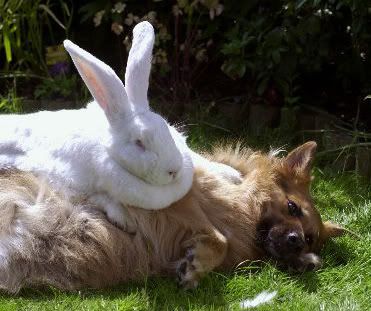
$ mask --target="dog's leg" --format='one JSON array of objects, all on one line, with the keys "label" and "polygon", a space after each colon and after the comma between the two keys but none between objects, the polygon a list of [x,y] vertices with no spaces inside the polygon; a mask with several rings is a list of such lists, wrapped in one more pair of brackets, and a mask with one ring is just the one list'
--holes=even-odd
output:
[{"label": "dog's leg", "polygon": [[223,261],[226,255],[227,249],[227,238],[215,229],[208,232],[203,232],[195,235],[190,239],[184,242],[182,246],[185,248],[185,256],[178,261],[176,271],[179,284],[186,289],[196,288],[202,276],[219,266]]}]

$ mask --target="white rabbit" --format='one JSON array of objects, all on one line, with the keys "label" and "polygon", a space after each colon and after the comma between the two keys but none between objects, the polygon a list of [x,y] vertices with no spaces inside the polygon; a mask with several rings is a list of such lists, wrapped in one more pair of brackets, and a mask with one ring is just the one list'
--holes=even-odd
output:
[{"label": "white rabbit", "polygon": [[77,196],[85,196],[94,204],[104,210],[111,221],[129,230],[133,229],[122,205],[127,205],[154,210],[164,208],[183,197],[191,187],[193,176],[192,156],[202,165],[218,170],[227,177],[235,180],[239,178],[239,173],[229,167],[212,163],[196,154],[187,147],[184,137],[172,127],[160,116],[150,111],[147,96],[154,35],[153,27],[147,22],[141,22],[134,28],[132,47],[129,54],[125,78],[126,87],[110,67],[68,40],[63,43],[69,53],[78,71],[95,100],[85,108],[77,110],[44,111],[26,115],[0,115],[0,167],[11,166],[27,171],[31,171],[45,175],[57,188],[67,186]]},{"label": "white rabbit", "polygon": [[86,195],[98,205],[108,198],[111,203],[103,206],[110,220],[126,228],[125,212],[120,204],[150,209],[161,209],[182,198],[191,187],[193,176],[193,168],[191,158],[182,143],[179,147],[170,134],[167,122],[160,116],[150,111],[147,99],[148,82],[154,34],[149,32],[148,23],[135,26],[132,48],[129,55],[126,76],[126,88],[111,68],[71,42],[66,40],[64,44],[80,74],[95,100],[85,108],[77,110],[44,111],[26,115],[4,115],[0,117],[0,167],[13,166],[21,170],[31,171],[44,174],[56,185],[68,185],[70,189],[78,195]]}]

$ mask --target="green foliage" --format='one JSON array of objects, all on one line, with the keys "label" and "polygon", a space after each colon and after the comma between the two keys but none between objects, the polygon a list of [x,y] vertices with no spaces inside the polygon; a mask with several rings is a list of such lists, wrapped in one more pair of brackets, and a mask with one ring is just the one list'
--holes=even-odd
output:
[{"label": "green foliage", "polygon": [[221,50],[225,58],[221,69],[229,76],[235,79],[246,77],[255,82],[257,95],[261,96],[272,85],[279,90],[288,105],[293,105],[299,100],[296,96],[306,75],[324,75],[328,69],[334,70],[337,82],[347,93],[355,82],[351,79],[356,79],[359,89],[367,89],[371,80],[367,73],[371,62],[365,58],[370,53],[371,35],[370,11],[371,7],[366,1],[332,0],[319,0],[309,1],[250,1],[235,3],[231,1],[225,11],[225,15],[235,16],[235,23],[226,29],[223,46]]},{"label": "green foliage", "polygon": [[[25,70],[30,69],[34,72],[48,73],[45,61],[44,50],[45,45],[44,40],[44,33],[45,29],[49,28],[49,39],[53,39],[53,29],[50,22],[50,19],[67,33],[72,20],[72,1],[54,0],[0,0],[0,52],[5,54],[5,70]],[[53,11],[51,11],[56,7],[60,8],[63,16],[63,24]]]},{"label": "green foliage", "polygon": [[209,51],[213,48],[213,58],[218,57],[218,52],[214,49],[213,36],[219,32],[219,20],[222,14],[224,7],[219,0],[197,1],[182,0],[174,1],[146,1],[138,2],[125,0],[111,2],[96,0],[88,3],[80,8],[81,21],[93,23],[95,27],[101,27],[108,23],[109,27],[104,28],[110,30],[116,35],[120,43],[122,42],[128,52],[130,48],[131,31],[134,25],[143,20],[150,21],[156,30],[156,39],[152,62],[154,71],[158,72],[160,79],[166,80],[171,91],[172,99],[182,106],[190,102],[192,88],[208,66],[209,60]]},{"label": "green foliage", "polygon": [[9,90],[7,96],[4,96],[0,95],[0,113],[20,113],[22,110],[22,104],[21,100],[17,95],[15,90],[14,88]]},{"label": "green foliage", "polygon": [[153,62],[156,70],[165,73],[170,73],[170,84],[174,98],[178,98],[180,102],[189,100],[190,93],[197,88],[203,73],[210,71],[214,74],[216,65],[231,79],[249,81],[251,95],[260,98],[278,97],[288,106],[297,105],[306,94],[310,94],[311,90],[305,90],[307,81],[323,81],[340,88],[343,95],[356,91],[359,96],[365,96],[370,88],[371,80],[369,73],[371,69],[370,55],[371,37],[371,6],[367,0],[288,0],[247,1],[231,0],[222,2],[218,0],[202,1],[179,0],[175,1],[146,1],[146,5],[126,0],[110,2],[97,0],[91,1],[80,9],[82,21],[93,21],[96,28],[105,23],[111,24],[110,28],[122,41],[128,50],[130,46],[130,33],[133,26],[141,20],[150,20],[157,29],[157,36]]},{"label": "green foliage", "polygon": [[52,99],[61,98],[66,99],[71,98],[76,90],[76,85],[77,81],[76,74],[69,77],[63,74],[62,74],[49,79],[44,79],[36,88],[34,92],[34,97],[37,99]]}]

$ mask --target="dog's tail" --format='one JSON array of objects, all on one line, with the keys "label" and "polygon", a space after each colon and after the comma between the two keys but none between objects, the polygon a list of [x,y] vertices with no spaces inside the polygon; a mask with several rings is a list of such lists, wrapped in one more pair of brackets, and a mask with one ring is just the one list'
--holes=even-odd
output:
[{"label": "dog's tail", "polygon": [[53,232],[56,227],[56,223],[65,220],[71,212],[72,206],[68,201],[63,199],[51,190],[45,182],[30,173],[22,172],[12,169],[0,170],[0,288],[9,292],[17,292],[22,286],[30,273],[30,269],[35,265],[33,260],[37,261],[38,256],[42,255],[39,249],[40,239],[47,237]]},{"label": "dog's tail", "polygon": [[[0,174],[0,246],[7,236],[19,236],[25,234],[26,231],[30,233],[37,230],[40,235],[41,231],[48,232],[55,226],[55,222],[60,221],[61,217],[66,218],[72,212],[72,205],[60,195],[52,191],[46,182],[32,174],[15,170],[9,170]],[[54,207],[53,214],[49,211]],[[56,208],[62,205],[64,208]]]},{"label": "dog's tail", "polygon": [[[0,289],[13,293],[18,292],[24,285],[39,284],[50,284],[68,291],[83,287],[98,288],[135,277],[138,273],[133,267],[138,265],[139,257],[134,255],[138,250],[132,236],[126,234],[108,222],[102,213],[92,208],[84,201],[71,200],[70,196],[55,191],[51,185],[41,178],[30,173],[17,171],[0,171]],[[126,256],[127,252],[133,255]]]}]

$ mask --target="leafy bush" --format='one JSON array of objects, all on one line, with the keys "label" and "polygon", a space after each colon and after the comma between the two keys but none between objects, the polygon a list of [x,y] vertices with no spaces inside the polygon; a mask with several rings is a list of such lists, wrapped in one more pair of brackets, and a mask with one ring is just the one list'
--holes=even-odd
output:
[{"label": "leafy bush", "polygon": [[[44,50],[45,46],[44,37],[44,32],[48,30],[48,34],[49,44],[54,38],[54,30],[51,21],[56,25],[64,30],[64,35],[68,34],[68,29],[72,19],[72,2],[60,0],[0,0],[0,52],[4,55],[0,55],[5,59],[3,70],[26,70],[30,69],[35,73],[39,73],[48,74],[48,69],[45,60]],[[63,17],[64,25],[52,10],[56,8],[60,9]]]},{"label": "leafy bush", "polygon": [[133,26],[141,20],[150,20],[157,29],[157,36],[153,62],[157,71],[165,75],[174,100],[180,104],[187,102],[198,88],[202,78],[208,73],[209,83],[213,83],[210,74],[214,76],[216,65],[230,78],[243,85],[247,82],[252,96],[270,101],[272,96],[278,98],[280,102],[290,106],[297,104],[306,95],[312,95],[313,88],[320,95],[324,86],[334,88],[341,94],[354,93],[360,98],[369,92],[371,84],[370,74],[371,18],[371,6],[367,0],[295,0],[285,1],[269,0],[263,1],[257,0],[245,1],[229,0],[222,3],[218,0],[208,0],[146,1],[146,5],[130,0],[110,2],[98,0],[91,1],[80,9],[83,21],[91,21],[97,28],[107,22],[111,25],[110,29],[120,38],[126,47],[130,48],[130,33]]},{"label": "leafy bush", "polygon": [[241,12],[236,19],[236,23],[226,33],[226,41],[221,50],[225,58],[222,68],[224,72],[233,78],[240,78],[246,75],[255,82],[257,94],[262,95],[269,85],[273,83],[283,96],[287,104],[295,104],[298,88],[305,86],[308,76],[319,77],[327,72],[329,74],[326,78],[335,78],[337,86],[343,88],[343,92],[348,92],[355,88],[366,94],[371,82],[370,76],[366,74],[370,68],[369,51],[371,40],[371,6],[368,1],[330,0],[303,0],[299,1],[251,1],[238,4],[229,2],[231,10],[227,13],[232,16]]},{"label": "leafy bush", "polygon": [[[157,30],[153,61],[155,74],[152,86],[160,91],[161,95],[174,104],[178,113],[193,109],[190,103],[199,93],[209,95],[249,95],[254,102],[268,102],[274,104],[292,106],[303,103],[334,106],[333,102],[346,100],[350,96],[351,110],[356,110],[357,101],[371,92],[371,64],[370,60],[371,34],[371,4],[366,0],[252,0],[248,1],[230,0],[150,0],[143,1],[123,0],[108,1],[102,0],[86,1],[40,0],[0,0],[0,50],[9,62],[11,55],[17,56],[10,62],[16,70],[33,61],[32,67],[45,67],[43,33],[55,34],[50,23],[64,29],[63,35],[51,40],[60,43],[70,28],[74,4],[79,14],[75,14],[73,25],[88,28],[92,26],[99,28],[95,41],[99,40],[99,33],[111,33],[125,50],[130,48],[131,31],[135,24],[142,20],[149,20]],[[30,41],[27,35],[34,35]]]},{"label": "leafy bush", "polygon": [[44,79],[36,88],[34,92],[34,97],[37,99],[54,99],[58,98],[67,99],[72,99],[73,95],[76,90],[76,84],[77,82],[76,75],[72,75],[70,78],[63,74],[61,74],[49,79]]},{"label": "leafy bush", "polygon": [[9,89],[7,96],[4,96],[0,95],[0,113],[20,113],[22,110],[22,105],[21,100],[17,95],[15,90],[14,88],[10,90]]}]

